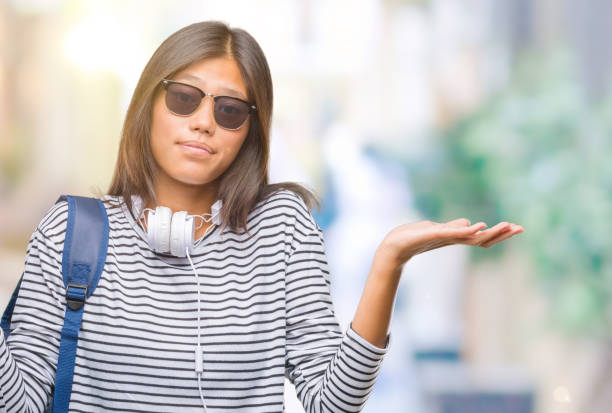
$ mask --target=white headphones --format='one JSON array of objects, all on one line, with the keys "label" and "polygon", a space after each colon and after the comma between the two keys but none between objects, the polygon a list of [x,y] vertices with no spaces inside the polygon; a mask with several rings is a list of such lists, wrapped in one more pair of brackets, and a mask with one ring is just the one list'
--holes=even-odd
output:
[{"label": "white headphones", "polygon": [[[190,253],[193,251],[195,230],[201,227],[205,222],[208,223],[212,221],[212,225],[206,230],[205,235],[216,225],[221,225],[221,219],[220,212],[222,205],[222,201],[218,200],[211,206],[211,213],[207,213],[200,215],[190,215],[185,211],[180,211],[173,213],[169,207],[159,206],[154,210],[146,207],[142,212],[141,216],[148,210],[146,230],[149,244],[156,252],[165,253],[169,252],[171,254],[178,257],[185,257],[188,251]],[[194,221],[196,217],[201,218],[203,222],[195,228]]]},{"label": "white headphones", "polygon": [[[221,225],[220,213],[222,206],[222,200],[217,200],[211,207],[211,212],[199,215],[190,215],[185,211],[172,212],[170,208],[158,205],[154,210],[150,208],[145,208],[140,212],[138,221],[142,224],[142,218],[146,211],[149,211],[146,222],[147,239],[149,244],[154,251],[164,253],[169,252],[176,257],[187,257],[196,277],[198,310],[197,315],[197,345],[195,349],[195,371],[204,412],[208,413],[208,408],[205,400],[201,382],[203,371],[204,358],[201,343],[200,326],[201,312],[200,287],[199,276],[190,256],[193,250],[195,231],[205,223],[213,222],[202,236],[203,237],[216,225]],[[194,227],[194,221],[196,217],[202,218],[202,222],[198,227]],[[141,200],[136,197],[135,203],[139,209]]]}]

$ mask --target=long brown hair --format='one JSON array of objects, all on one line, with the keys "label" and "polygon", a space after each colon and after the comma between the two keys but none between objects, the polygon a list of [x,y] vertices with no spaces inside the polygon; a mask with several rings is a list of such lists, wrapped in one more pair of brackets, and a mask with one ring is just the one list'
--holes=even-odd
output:
[{"label": "long brown hair", "polygon": [[144,203],[156,203],[153,181],[156,166],[152,153],[150,143],[153,100],[160,89],[160,79],[168,78],[188,66],[207,58],[227,56],[233,58],[238,65],[247,89],[248,100],[256,105],[257,111],[251,119],[248,133],[241,148],[233,162],[220,177],[218,198],[224,203],[221,213],[223,227],[246,230],[247,215],[256,204],[281,189],[287,189],[299,194],[309,208],[320,205],[317,199],[311,191],[296,183],[288,182],[268,184],[269,137],[273,103],[273,90],[270,72],[265,55],[254,38],[244,30],[230,27],[226,23],[215,21],[205,21],[192,24],[181,29],[170,36],[157,48],[142,73],[131,100],[123,126],[117,162],[108,194],[121,196],[128,207],[132,211],[132,196],[137,195],[142,198]]}]

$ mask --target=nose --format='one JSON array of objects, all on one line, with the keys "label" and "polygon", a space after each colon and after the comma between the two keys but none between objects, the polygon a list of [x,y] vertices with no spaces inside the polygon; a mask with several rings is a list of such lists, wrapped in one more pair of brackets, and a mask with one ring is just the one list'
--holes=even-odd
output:
[{"label": "nose", "polygon": [[217,124],[214,119],[214,101],[212,97],[208,96],[204,96],[199,106],[193,114],[189,117],[191,129],[209,135],[213,135]]}]

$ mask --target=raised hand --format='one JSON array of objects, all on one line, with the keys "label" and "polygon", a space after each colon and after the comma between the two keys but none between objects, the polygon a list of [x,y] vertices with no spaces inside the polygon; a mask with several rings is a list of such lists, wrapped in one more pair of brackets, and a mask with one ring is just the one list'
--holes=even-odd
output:
[{"label": "raised hand", "polygon": [[488,229],[484,230],[487,225],[483,221],[470,226],[469,219],[462,218],[443,223],[438,223],[430,221],[423,221],[405,224],[395,228],[388,233],[377,249],[372,266],[352,323],[352,328],[365,339],[376,346],[383,348],[387,341],[387,334],[396,293],[404,263],[417,254],[449,245],[458,244],[472,245],[487,248],[522,232],[523,228],[519,225],[506,222],[502,222]]},{"label": "raised hand", "polygon": [[461,244],[472,245],[487,248],[524,231],[520,225],[506,222],[501,222],[490,228],[483,230],[487,225],[482,221],[470,226],[470,221],[464,217],[444,223],[438,223],[430,221],[423,221],[405,224],[395,228],[389,232],[380,245],[376,254],[378,259],[388,260],[388,264],[398,268],[412,257],[421,253],[448,245]]}]

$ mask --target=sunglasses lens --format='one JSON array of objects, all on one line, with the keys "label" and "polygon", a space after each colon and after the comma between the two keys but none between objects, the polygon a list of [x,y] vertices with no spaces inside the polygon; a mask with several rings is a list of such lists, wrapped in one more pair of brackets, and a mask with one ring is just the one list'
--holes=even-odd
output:
[{"label": "sunglasses lens", "polygon": [[217,97],[214,108],[214,112],[215,122],[222,127],[229,129],[238,129],[246,120],[249,113],[249,107],[245,102],[231,97]]},{"label": "sunglasses lens", "polygon": [[198,90],[187,85],[172,83],[167,86],[166,100],[166,104],[169,110],[179,115],[189,115],[198,107],[202,99],[202,97]]},{"label": "sunglasses lens", "polygon": [[[166,89],[166,95],[165,100],[167,108],[175,114],[186,116],[192,114],[199,106],[202,100],[202,95],[199,89],[189,85],[178,83],[173,83],[166,81],[165,85]],[[214,112],[214,117],[217,124],[222,127],[228,129],[237,129],[241,127],[249,116],[250,109],[247,103],[239,99],[227,96],[215,97]]]}]

